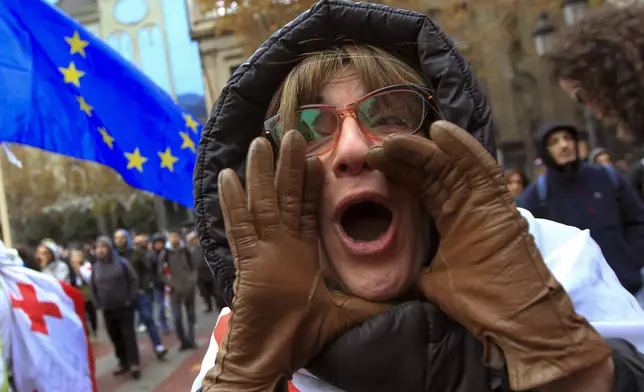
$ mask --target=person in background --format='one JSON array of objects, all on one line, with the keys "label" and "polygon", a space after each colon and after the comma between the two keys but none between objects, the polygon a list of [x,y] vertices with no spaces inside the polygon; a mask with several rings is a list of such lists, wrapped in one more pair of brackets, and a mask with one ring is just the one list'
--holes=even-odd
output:
[{"label": "person in background", "polygon": [[153,272],[153,290],[154,302],[157,308],[157,315],[160,326],[164,334],[169,333],[169,329],[165,309],[165,283],[163,277],[163,267],[159,260],[160,253],[165,249],[166,237],[160,233],[155,233],[150,240],[151,249],[147,255],[148,261]]},{"label": "person in background", "polygon": [[209,313],[213,312],[213,299],[215,303],[215,307],[218,311],[221,310],[220,305],[216,299],[214,277],[212,272],[206,261],[196,232],[192,231],[187,234],[186,239],[191,256],[195,269],[197,272],[197,283],[200,294],[206,305],[206,309],[205,313]]},{"label": "person in background", "polygon": [[[145,235],[137,235],[134,239],[134,249],[132,253],[134,261],[131,264],[138,277],[139,289],[137,308],[140,323],[144,326],[147,331],[156,355],[159,360],[163,360],[168,351],[163,345],[154,320],[153,311],[153,292],[155,271],[151,267],[149,258],[147,256],[147,247],[148,237]],[[142,254],[142,257],[137,256]]]},{"label": "person in background", "polygon": [[615,272],[621,284],[632,294],[637,293],[642,287],[643,281],[639,272],[642,265],[641,256],[644,252],[644,205],[628,181],[612,166],[591,165],[577,156],[577,129],[573,126],[565,124],[552,124],[544,126],[540,131],[537,147],[547,168],[545,173],[529,186],[522,196],[520,206],[530,211],[535,217],[545,219],[588,230],[601,249],[608,263]]},{"label": "person in background", "polygon": [[593,149],[588,158],[588,162],[592,164],[597,164],[614,166],[613,156],[611,152],[605,148],[600,147]]},{"label": "person in background", "polygon": [[518,203],[521,195],[529,183],[528,179],[526,175],[522,170],[514,169],[509,169],[504,171],[504,177],[510,192],[516,203]]},{"label": "person in background", "polygon": [[94,266],[91,281],[93,293],[97,303],[98,308],[102,309],[106,328],[119,362],[119,368],[114,371],[113,375],[121,375],[131,372],[132,377],[136,379],[140,378],[139,355],[134,321],[135,307],[137,303],[138,287],[138,279],[128,260],[122,257],[114,250],[111,239],[106,236],[100,236],[96,242],[96,253],[97,261]]},{"label": "person in background", "polygon": [[612,119],[618,122],[618,138],[627,141],[644,141],[644,77],[642,71],[644,60],[644,30],[641,25],[644,18],[644,3],[621,8],[609,5],[592,15],[586,17],[561,34],[554,49],[546,57],[551,65],[551,69],[560,86],[572,99],[589,108],[598,119]]},{"label": "person in background", "polygon": [[[146,261],[146,251],[134,246],[131,235],[128,230],[122,229],[118,229],[114,234],[114,243],[116,250],[120,256],[128,260],[138,275],[146,269],[145,265]],[[147,327],[139,321],[138,310],[135,314],[135,323],[137,326],[137,331],[141,333],[145,332]]]},{"label": "person in background", "polygon": [[75,279],[72,279],[72,275],[71,270],[68,264],[58,258],[58,248],[56,244],[48,240],[44,240],[37,248],[36,257],[43,273],[53,276],[57,279],[74,286],[76,285]]},{"label": "person in background", "polygon": [[[182,238],[178,232],[171,232],[169,236],[170,247],[161,253],[160,260],[163,266],[167,267],[168,273],[166,277],[166,285],[170,288],[171,304],[173,316],[173,321],[177,336],[180,342],[180,351],[197,348],[194,331],[196,322],[195,307],[195,296],[196,274],[191,255],[187,248],[182,245]],[[183,318],[183,309],[185,308],[187,315],[187,328],[184,329]]]},{"label": "person in background", "polygon": [[77,279],[77,284],[85,300],[85,309],[90,328],[90,336],[93,340],[97,339],[98,328],[97,311],[94,302],[91,286],[91,281],[92,267],[90,263],[86,258],[82,250],[75,249],[70,252],[70,263],[73,270],[75,271]]}]

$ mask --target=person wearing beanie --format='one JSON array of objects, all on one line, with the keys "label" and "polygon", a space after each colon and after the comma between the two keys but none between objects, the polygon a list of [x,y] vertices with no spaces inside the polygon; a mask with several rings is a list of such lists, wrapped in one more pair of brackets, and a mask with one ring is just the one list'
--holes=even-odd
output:
[{"label": "person wearing beanie", "polygon": [[121,375],[131,372],[132,377],[136,379],[140,378],[139,358],[134,319],[138,293],[138,279],[128,260],[120,257],[113,247],[111,239],[106,236],[99,236],[96,241],[96,260],[91,277],[92,289],[98,308],[102,309],[106,328],[119,362],[119,368],[114,371],[114,375]]}]

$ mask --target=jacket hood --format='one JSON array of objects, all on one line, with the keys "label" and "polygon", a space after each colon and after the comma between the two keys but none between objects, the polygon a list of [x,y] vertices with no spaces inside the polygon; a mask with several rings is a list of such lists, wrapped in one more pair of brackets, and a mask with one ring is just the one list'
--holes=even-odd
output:
[{"label": "jacket hood", "polygon": [[110,237],[106,236],[99,236],[98,238],[97,236],[96,242],[97,244],[100,243],[107,245],[111,250],[115,250],[114,249],[113,243]]},{"label": "jacket hood", "polygon": [[128,230],[124,229],[119,229],[115,231],[117,232],[115,233],[120,233],[124,235],[126,237],[127,243],[127,248],[129,249],[133,247],[132,244],[132,240],[131,235]]},{"label": "jacket hood", "polygon": [[227,242],[218,197],[217,176],[223,168],[233,168],[243,182],[246,155],[251,141],[263,133],[263,124],[272,98],[288,74],[305,55],[348,43],[366,44],[378,47],[409,63],[413,68],[420,71],[433,91],[433,97],[445,118],[467,130],[494,156],[496,151],[489,105],[466,61],[454,44],[434,22],[423,14],[370,3],[350,2],[339,0],[322,0],[272,35],[250,58],[237,69],[223,89],[204,128],[198,149],[194,175],[195,189],[195,215],[198,230],[207,260],[214,265],[214,270],[226,276],[220,284],[228,291],[234,279],[234,268]]},{"label": "jacket hood", "polygon": [[46,239],[42,241],[41,242],[41,246],[42,245],[48,249],[51,253],[52,257],[52,262],[58,260],[60,257],[60,250],[57,244],[52,240]]},{"label": "jacket hood", "polygon": [[[576,171],[579,165],[579,159],[569,164],[562,166],[557,164],[549,153],[547,146],[547,139],[550,134],[556,131],[567,131],[571,133],[576,142],[579,140],[579,136],[577,128],[572,125],[561,123],[552,123],[544,125],[540,128],[537,134],[536,145],[537,150],[543,162],[548,169],[564,172]],[[575,146],[577,156],[578,154],[577,146]]]},{"label": "jacket hood", "polygon": [[599,147],[592,150],[588,157],[588,163],[593,164],[597,163],[595,161],[597,157],[605,153],[612,157],[613,155],[611,151],[605,148]]}]

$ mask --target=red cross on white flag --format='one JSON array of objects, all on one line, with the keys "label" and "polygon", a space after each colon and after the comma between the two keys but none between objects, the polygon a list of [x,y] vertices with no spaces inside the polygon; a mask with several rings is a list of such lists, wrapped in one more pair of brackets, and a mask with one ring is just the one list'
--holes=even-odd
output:
[{"label": "red cross on white flag", "polygon": [[2,321],[9,320],[12,361],[16,390],[45,392],[54,391],[96,391],[94,372],[94,362],[84,320],[84,299],[80,291],[50,276],[29,269],[5,257],[8,251],[0,241],[0,290],[4,291],[0,297],[0,301],[5,300],[10,304],[9,317],[2,317]]},{"label": "red cross on white flag", "polygon": [[18,299],[11,294],[12,307],[15,309],[21,309],[29,318],[31,322],[31,331],[38,332],[48,335],[48,331],[46,323],[45,316],[49,316],[61,319],[62,317],[60,309],[56,303],[52,302],[39,302],[33,285],[22,283],[17,283],[16,285],[21,295],[22,299]]}]

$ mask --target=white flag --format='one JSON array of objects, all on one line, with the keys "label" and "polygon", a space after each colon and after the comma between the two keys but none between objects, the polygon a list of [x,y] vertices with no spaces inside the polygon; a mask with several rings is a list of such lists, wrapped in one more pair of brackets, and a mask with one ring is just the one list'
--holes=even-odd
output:
[{"label": "white flag", "polygon": [[45,392],[94,391],[93,362],[83,320],[79,314],[83,310],[82,294],[76,289],[47,275],[27,268],[0,243],[0,290],[4,290],[4,298],[10,302],[11,310],[9,322],[10,341],[14,379],[16,390]]}]

